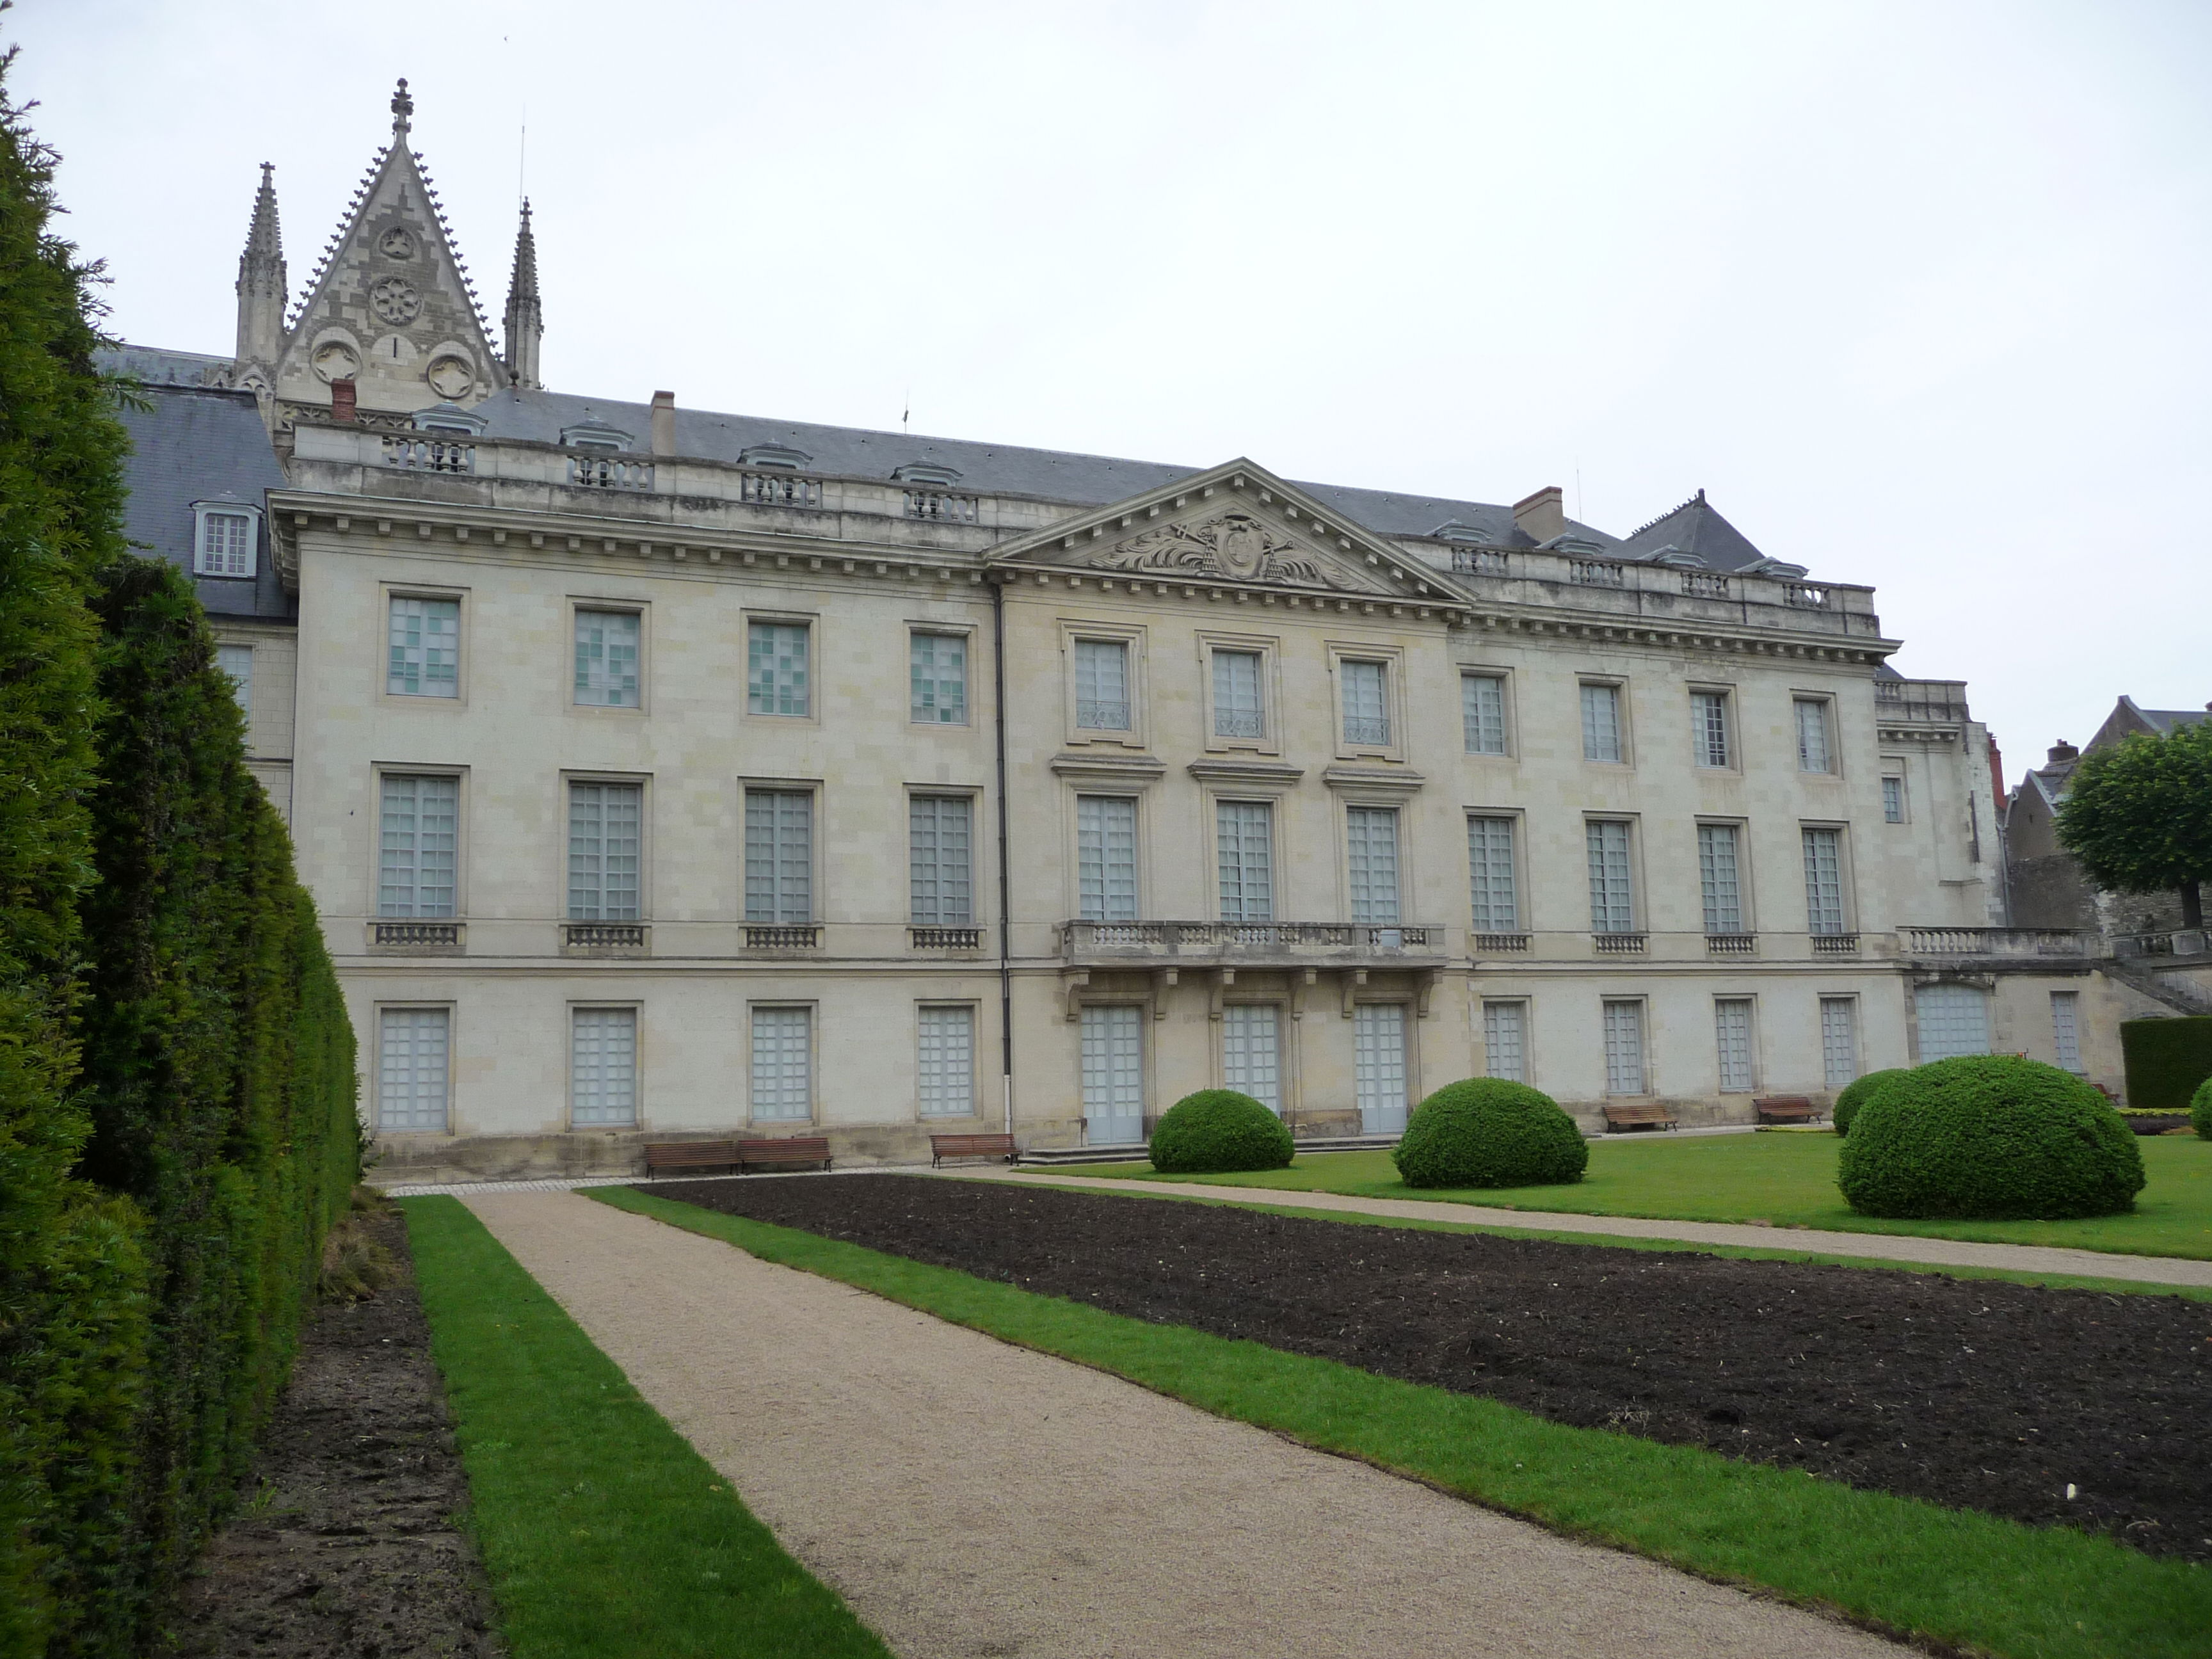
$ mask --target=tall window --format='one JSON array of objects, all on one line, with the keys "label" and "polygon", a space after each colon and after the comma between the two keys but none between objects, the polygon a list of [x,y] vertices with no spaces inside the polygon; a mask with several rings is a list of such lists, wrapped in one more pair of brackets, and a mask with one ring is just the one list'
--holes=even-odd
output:
[{"label": "tall window", "polygon": [[642,787],[637,784],[576,783],[569,786],[568,916],[572,921],[634,921],[639,919]]},{"label": "tall window", "polygon": [[1475,932],[1510,933],[1520,931],[1513,844],[1514,821],[1511,817],[1473,816],[1468,818],[1473,927]]},{"label": "tall window", "polygon": [[753,714],[806,716],[811,712],[808,627],[802,623],[782,623],[754,620],[748,623],[748,712]]},{"label": "tall window", "polygon": [[1462,708],[1466,751],[1473,754],[1503,755],[1507,752],[1504,717],[1504,679],[1500,676],[1486,674],[1462,675]]},{"label": "tall window", "polygon": [[1691,695],[1695,763],[1699,767],[1724,769],[1732,765],[1728,720],[1728,699],[1725,692],[1698,691]]},{"label": "tall window", "polygon": [[1392,740],[1387,693],[1386,665],[1378,661],[1343,660],[1340,665],[1343,702],[1344,740],[1349,745],[1389,746]]},{"label": "tall window", "polygon": [[458,633],[459,601],[395,596],[390,600],[388,688],[390,695],[458,697]]},{"label": "tall window", "polygon": [[378,1080],[377,1127],[388,1132],[442,1132],[447,1127],[447,1091],[450,1013],[445,1009],[386,1009],[381,1013]]},{"label": "tall window", "polygon": [[1620,763],[1625,758],[1620,688],[1616,685],[1584,684],[1580,688],[1583,751],[1586,761]]},{"label": "tall window", "polygon": [[1914,995],[1921,1062],[1963,1055],[1985,1054],[1990,1052],[1987,994],[1978,987],[1940,982],[1917,988]]},{"label": "tall window", "polygon": [[2078,1074],[2083,1072],[2079,1031],[2079,993],[2072,991],[2053,991],[2050,996],[2055,1047],[2058,1066]]},{"label": "tall window", "polygon": [[1735,934],[1744,932],[1738,867],[1738,831],[1735,826],[1704,824],[1697,828],[1705,930],[1708,935]]},{"label": "tall window", "polygon": [[574,702],[581,706],[635,708],[640,707],[640,652],[641,618],[637,612],[580,609],[575,613]]},{"label": "tall window", "polygon": [[1636,929],[1630,859],[1630,825],[1620,820],[1589,820],[1586,824],[1586,844],[1593,933],[1631,933]]},{"label": "tall window", "polygon": [[1087,1142],[1093,1145],[1124,1145],[1141,1140],[1144,1105],[1141,1009],[1132,1005],[1083,1007],[1080,1027],[1080,1083]]},{"label": "tall window", "polygon": [[222,644],[216,647],[217,665],[231,680],[235,697],[241,712],[251,714],[253,648],[251,645]]},{"label": "tall window", "polygon": [[1794,703],[1801,770],[1811,773],[1827,773],[1832,771],[1827,701],[1818,698],[1797,698]]},{"label": "tall window", "polygon": [[1217,804],[1218,865],[1222,920],[1232,921],[1263,922],[1273,920],[1272,869],[1272,807],[1267,803],[1222,801]]},{"label": "tall window", "polygon": [[1519,1001],[1485,1001],[1483,1007],[1486,1073],[1489,1077],[1519,1082],[1528,1081],[1526,1051],[1526,1004]]},{"label": "tall window", "polygon": [[385,917],[450,917],[455,915],[458,795],[458,779],[449,776],[386,774],[381,777],[379,915]]},{"label": "tall window", "polygon": [[1886,823],[1900,823],[1905,821],[1904,778],[1899,775],[1884,775],[1881,781],[1884,817]]},{"label": "tall window", "polygon": [[253,575],[254,526],[251,514],[207,510],[200,514],[194,566],[196,574],[239,577]]},{"label": "tall window", "polygon": [[1078,797],[1078,864],[1079,906],[1082,920],[1110,922],[1135,921],[1139,915],[1135,848],[1136,801],[1127,797],[1088,796]]},{"label": "tall window", "polygon": [[1848,997],[1824,997],[1820,1000],[1820,1026],[1825,1085],[1831,1089],[1838,1089],[1857,1079],[1859,1067],[1855,1000]]},{"label": "tall window", "polygon": [[1753,1088],[1751,1039],[1752,1005],[1748,999],[1723,999],[1716,1000],[1715,1009],[1719,1085],[1720,1092],[1748,1092]]},{"label": "tall window", "polygon": [[572,1123],[578,1127],[629,1126],[636,1122],[636,1012],[632,1008],[574,1009],[572,1018]]},{"label": "tall window", "polygon": [[1346,810],[1352,920],[1355,922],[1391,924],[1400,921],[1398,817],[1397,809],[1354,806]]},{"label": "tall window", "polygon": [[1250,1096],[1279,1115],[1281,1110],[1279,1012],[1274,1006],[1231,1005],[1224,1010],[1224,1077],[1226,1088]]},{"label": "tall window", "polygon": [[919,1011],[918,1103],[922,1116],[963,1116],[975,1114],[974,1011],[967,1006],[922,1008]]},{"label": "tall window", "polygon": [[1129,679],[1129,647],[1125,640],[1079,640],[1074,642],[1074,665],[1076,683],[1076,725],[1081,728],[1106,731],[1127,731],[1133,729]]},{"label": "tall window", "polygon": [[1361,1004],[1354,1009],[1355,1091],[1364,1133],[1372,1134],[1396,1133],[1405,1129],[1407,1114],[1407,1079],[1405,1006],[1398,1004]]},{"label": "tall window", "polygon": [[1262,657],[1261,653],[1238,650],[1215,650],[1212,654],[1213,705],[1213,733],[1217,738],[1259,739],[1266,737],[1266,724],[1262,695]]},{"label": "tall window", "polygon": [[805,924],[813,921],[811,870],[812,794],[805,790],[748,789],[745,793],[745,921],[767,924]]},{"label": "tall window", "polygon": [[916,723],[963,725],[968,721],[966,637],[962,635],[915,632],[910,636],[910,719]]},{"label": "tall window", "polygon": [[1602,1031],[1608,1095],[1637,1096],[1645,1093],[1643,1007],[1640,1002],[1629,1000],[1607,1000],[1602,1006]]},{"label": "tall window", "polygon": [[909,837],[911,921],[921,926],[962,926],[974,920],[971,862],[972,802],[969,797],[915,795],[909,798]]},{"label": "tall window", "polygon": [[1809,933],[1822,935],[1838,934],[1846,932],[1841,878],[1840,831],[1833,829],[1807,829],[1802,833]]},{"label": "tall window", "polygon": [[811,1115],[811,1010],[802,1007],[754,1007],[751,1013],[750,1097],[754,1121],[803,1121]]}]

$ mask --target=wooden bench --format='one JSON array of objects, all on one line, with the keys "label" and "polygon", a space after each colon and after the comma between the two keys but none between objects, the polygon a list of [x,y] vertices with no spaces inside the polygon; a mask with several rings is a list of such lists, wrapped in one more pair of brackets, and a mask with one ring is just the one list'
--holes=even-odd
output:
[{"label": "wooden bench", "polygon": [[975,1133],[933,1134],[930,1137],[933,1154],[933,1168],[939,1165],[946,1158],[979,1158],[1000,1159],[1011,1164],[1019,1156],[1014,1137],[1010,1133]]},{"label": "wooden bench", "polygon": [[818,1163],[825,1171],[831,1166],[831,1155],[827,1137],[782,1137],[771,1139],[742,1139],[736,1142],[737,1163],[740,1172],[757,1165]]},{"label": "wooden bench", "polygon": [[1825,1109],[1817,1106],[1808,1097],[1799,1096],[1785,1096],[1757,1098],[1753,1101],[1755,1121],[1760,1123],[1812,1122],[1825,1115]]},{"label": "wooden bench", "polygon": [[1608,1132],[1648,1127],[1672,1130],[1678,1127],[1677,1120],[1664,1106],[1657,1104],[1636,1105],[1634,1104],[1605,1105],[1603,1111]]},{"label": "wooden bench", "polygon": [[737,1142],[729,1139],[646,1143],[644,1148],[647,1174],[650,1176],[663,1170],[693,1170],[705,1168],[737,1168],[739,1161]]}]

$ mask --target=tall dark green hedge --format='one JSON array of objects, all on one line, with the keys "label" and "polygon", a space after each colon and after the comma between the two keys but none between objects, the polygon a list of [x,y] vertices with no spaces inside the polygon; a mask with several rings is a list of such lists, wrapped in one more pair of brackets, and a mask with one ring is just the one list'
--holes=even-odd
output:
[{"label": "tall dark green hedge", "polygon": [[2170,1017],[2124,1021],[2120,1025],[2127,1103],[2132,1108],[2162,1110],[2188,1110],[2197,1085],[2212,1074],[2212,1017]]}]

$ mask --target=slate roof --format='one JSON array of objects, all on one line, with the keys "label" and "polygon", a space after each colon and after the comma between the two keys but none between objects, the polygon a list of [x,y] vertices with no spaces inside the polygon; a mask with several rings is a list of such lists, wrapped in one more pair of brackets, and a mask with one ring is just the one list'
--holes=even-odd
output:
[{"label": "slate roof", "polygon": [[2205,708],[2182,710],[2165,710],[2146,709],[2134,703],[2132,699],[2124,696],[2121,701],[2150,727],[2161,736],[2171,736],[2174,731],[2204,721],[2212,712]]},{"label": "slate roof", "polygon": [[1616,550],[1619,557],[1651,561],[1671,550],[1694,556],[1705,568],[1718,571],[1737,571],[1763,562],[1765,555],[1708,502],[1702,489],[1692,498],[1636,532]]},{"label": "slate roof", "polygon": [[[266,489],[283,487],[284,478],[252,392],[147,380],[145,394],[151,408],[118,411],[133,442],[126,465],[125,534],[131,541],[189,570],[191,562],[195,501],[230,500],[263,508]],[[295,621],[295,604],[284,592],[270,551],[264,518],[253,578],[196,578],[195,584],[203,604],[212,615]],[[149,356],[185,357],[191,354],[155,354]]]},{"label": "slate roof", "polygon": [[128,344],[95,353],[95,366],[104,374],[128,376],[150,386],[159,384],[198,386],[215,383],[210,372],[218,371],[226,377],[234,366],[233,358]]}]

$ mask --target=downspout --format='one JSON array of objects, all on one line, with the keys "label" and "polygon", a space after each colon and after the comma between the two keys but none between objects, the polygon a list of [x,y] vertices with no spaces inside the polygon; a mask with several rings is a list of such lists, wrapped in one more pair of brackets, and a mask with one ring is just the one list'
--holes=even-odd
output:
[{"label": "downspout", "polygon": [[1009,842],[1009,811],[1007,787],[1006,685],[1002,582],[992,582],[994,633],[994,707],[997,779],[997,829],[999,896],[999,964],[1001,997],[1003,1111],[1005,1133],[1012,1134],[1014,1129],[1013,1017],[1012,1000]]}]

